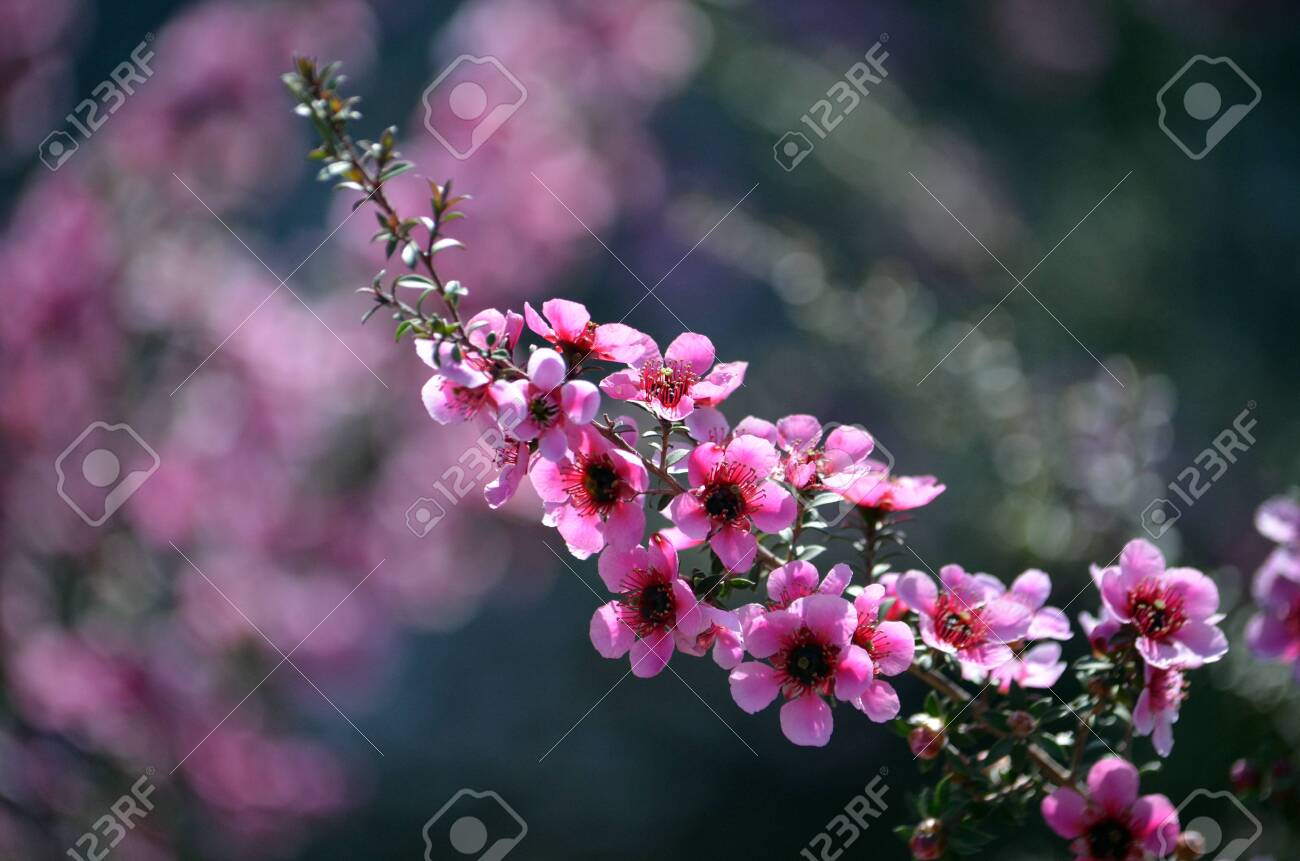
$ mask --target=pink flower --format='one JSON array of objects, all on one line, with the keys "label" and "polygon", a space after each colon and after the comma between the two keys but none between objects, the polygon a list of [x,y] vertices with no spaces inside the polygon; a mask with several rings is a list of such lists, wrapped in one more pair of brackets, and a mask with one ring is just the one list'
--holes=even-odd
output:
[{"label": "pink flower", "polygon": [[647,472],[639,458],[614,446],[590,429],[582,428],[575,433],[573,447],[558,461],[538,460],[531,471],[532,483],[545,504],[544,524],[558,528],[570,551],[579,559],[600,551],[608,544],[626,550],[636,546],[644,533],[645,521],[642,492],[649,486]]},{"label": "pink flower", "polygon": [[847,601],[834,595],[816,594],[795,600],[788,608],[770,611],[751,621],[746,633],[746,647],[752,656],[761,660],[743,663],[730,672],[730,685],[733,698],[744,711],[754,714],[769,705],[780,693],[786,700],[779,713],[783,734],[796,745],[825,746],[833,731],[832,711],[823,697],[832,696],[846,702],[862,697],[873,677],[873,664],[866,650],[851,641],[857,624],[857,611]]},{"label": "pink flower", "polygon": [[633,364],[648,354],[657,354],[657,348],[650,337],[622,323],[597,324],[592,321],[586,307],[579,303],[562,299],[552,299],[543,303],[541,316],[526,302],[524,316],[530,329],[535,333],[571,357],[574,362],[580,362],[589,356],[602,360]]},{"label": "pink flower", "polygon": [[1132,718],[1136,734],[1140,736],[1151,736],[1156,751],[1162,757],[1168,757],[1174,744],[1172,728],[1179,716],[1179,708],[1185,697],[1185,680],[1182,672],[1175,669],[1161,669],[1148,664],[1145,668],[1144,680],[1145,684],[1134,709]]},{"label": "pink flower", "polygon": [[898,596],[897,585],[900,575],[896,572],[888,572],[880,576],[877,581],[885,588],[885,599],[894,601],[886,612],[884,618],[889,621],[898,621],[904,619],[910,611],[908,605]]},{"label": "pink flower", "polygon": [[1001,694],[1009,693],[1013,684],[1023,688],[1047,689],[1052,687],[1065,671],[1067,664],[1061,660],[1062,649],[1059,643],[1049,642],[1035,645],[1014,656],[1005,663],[990,671],[969,667],[963,667],[963,677],[976,683],[984,683],[986,678],[996,685]]},{"label": "pink flower", "polygon": [[927,505],[946,490],[946,485],[940,484],[934,476],[890,476],[888,467],[880,462],[868,459],[865,464],[868,477],[855,480],[845,489],[844,496],[856,505],[883,511],[907,511]]},{"label": "pink flower", "polygon": [[941,591],[929,575],[918,571],[909,571],[899,579],[897,589],[903,600],[917,612],[922,640],[931,648],[955,656],[965,669],[992,670],[1009,661],[1014,656],[1009,644],[1026,636],[1034,614],[1020,601],[1006,594],[1004,586],[993,577],[984,574],[968,575],[959,565],[947,565],[940,569]]},{"label": "pink flower", "polygon": [[[422,388],[422,400],[431,417],[441,424],[459,423],[475,418],[487,407],[497,406],[487,385],[492,381],[493,363],[474,353],[463,354],[458,358],[451,342],[437,342],[427,339],[415,339],[416,353],[425,363],[437,371]],[[494,309],[484,309],[465,323],[469,342],[481,350],[503,349],[509,352],[517,343],[524,322],[515,312],[502,313]]]},{"label": "pink flower", "polygon": [[1103,606],[1099,616],[1095,617],[1086,611],[1080,613],[1078,618],[1080,625],[1092,648],[1097,654],[1105,654],[1109,652],[1114,644],[1115,639],[1125,627],[1123,623],[1118,620]]},{"label": "pink flower", "polygon": [[1256,528],[1262,535],[1279,544],[1288,545],[1300,545],[1300,503],[1291,497],[1279,496],[1266,501],[1259,509],[1255,519]]},{"label": "pink flower", "polygon": [[1219,592],[1213,581],[1198,570],[1187,568],[1166,569],[1162,553],[1147,541],[1140,539],[1128,542],[1120,556],[1120,565],[1102,570],[1102,597],[1107,608],[1116,619],[1133,627],[1137,633],[1136,647],[1147,662],[1161,668],[1194,668],[1221,658],[1228,648],[1226,637],[1218,627]]},{"label": "pink flower", "polygon": [[676,550],[658,534],[651,536],[648,548],[638,545],[630,549],[608,548],[600,556],[598,571],[606,586],[621,596],[599,608],[591,618],[590,638],[597,651],[606,658],[619,658],[630,652],[631,672],[640,677],[654,677],[666,667],[676,647],[689,652],[694,648],[696,639],[709,623],[688,584],[680,577]]},{"label": "pink flower", "polygon": [[1060,608],[1044,606],[1050,596],[1051,588],[1051,580],[1047,574],[1037,569],[1030,569],[1019,575],[1013,583],[1008,596],[1020,602],[1034,613],[1026,636],[1031,640],[1045,639],[1070,640],[1073,635],[1068,619]]},{"label": "pink flower", "polygon": [[1138,797],[1139,778],[1137,769],[1130,763],[1116,757],[1108,757],[1093,765],[1087,778],[1088,794],[1087,799],[1071,788],[1059,788],[1042,800],[1041,811],[1046,822],[1058,835],[1070,841],[1076,861],[1140,861],[1149,853],[1162,857],[1172,852],[1180,833],[1177,813],[1167,797],[1155,794]]},{"label": "pink flower", "polygon": [[878,723],[894,719],[900,711],[899,697],[892,685],[882,680],[880,676],[894,676],[904,673],[910,668],[915,653],[915,639],[911,628],[905,623],[881,618],[881,606],[887,599],[887,590],[881,583],[874,583],[865,587],[854,600],[857,623],[852,639],[853,644],[863,648],[873,661],[873,679],[862,694],[852,701],[854,706],[868,715],[871,720]]},{"label": "pink flower", "polygon": [[743,383],[747,362],[721,363],[714,367],[715,353],[711,341],[701,334],[684,333],[676,338],[669,347],[666,355],[662,357],[652,341],[646,354],[631,363],[631,367],[610,375],[601,382],[600,388],[611,397],[640,404],[659,418],[671,421],[681,421],[697,407],[714,406],[723,401]]},{"label": "pink flower", "polygon": [[766,583],[771,608],[786,608],[797,599],[818,593],[840,596],[849,584],[853,573],[848,565],[841,563],[832,567],[821,582],[817,570],[813,564],[806,561],[798,560],[777,568],[770,573]]},{"label": "pink flower", "polygon": [[724,446],[702,442],[691,454],[688,461],[689,491],[675,496],[668,510],[670,518],[686,537],[697,540],[708,539],[711,547],[731,573],[747,572],[753,564],[757,551],[757,540],[751,530],[756,527],[767,532],[777,532],[792,524],[796,514],[796,506],[789,492],[768,477],[777,463],[777,453],[768,441],[747,435],[737,437]]},{"label": "pink flower", "polygon": [[[1295,678],[1300,682],[1300,583],[1287,577],[1274,575],[1269,577],[1258,576],[1255,591],[1258,612],[1251,617],[1246,627],[1246,641],[1254,653],[1262,658],[1293,664]],[[1271,573],[1265,568],[1260,574]],[[1274,553],[1285,553],[1280,550]]]},{"label": "pink flower", "polygon": [[591,383],[583,380],[566,381],[567,368],[559,353],[549,349],[538,349],[530,356],[527,367],[528,380],[497,381],[492,387],[493,397],[498,404],[503,424],[509,424],[509,430],[521,441],[538,440],[538,453],[545,459],[557,461],[565,457],[568,444],[565,428],[589,424],[595,416],[600,404],[599,390]]},{"label": "pink flower", "polygon": [[679,644],[678,648],[683,652],[697,656],[701,656],[711,648],[714,661],[720,668],[729,670],[740,664],[744,656],[744,642],[742,622],[737,612],[701,603],[699,610],[704,616],[705,626],[690,644]]},{"label": "pink flower", "polygon": [[495,447],[495,461],[499,471],[497,476],[484,486],[484,496],[490,508],[498,509],[513,497],[527,472],[530,460],[530,451],[528,443],[508,438],[503,438],[502,445]]}]

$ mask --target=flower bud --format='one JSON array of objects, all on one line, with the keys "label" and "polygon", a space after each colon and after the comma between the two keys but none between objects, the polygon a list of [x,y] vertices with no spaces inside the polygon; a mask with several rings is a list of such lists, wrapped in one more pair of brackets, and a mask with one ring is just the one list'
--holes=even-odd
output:
[{"label": "flower bud", "polygon": [[942,857],[946,850],[946,838],[941,820],[931,818],[925,820],[917,825],[909,842],[909,848],[915,861],[936,861]]},{"label": "flower bud", "polygon": [[1007,716],[1007,726],[1014,737],[1022,739],[1029,737],[1037,727],[1037,721],[1027,711],[1017,710]]},{"label": "flower bud", "polygon": [[1233,763],[1230,768],[1229,777],[1232,788],[1240,796],[1257,790],[1260,782],[1260,775],[1258,769],[1249,761],[1245,759],[1239,759]]},{"label": "flower bud", "polygon": [[1176,861],[1195,861],[1203,856],[1206,848],[1204,837],[1200,833],[1193,831],[1186,831],[1179,834],[1174,855]]},{"label": "flower bud", "polygon": [[924,760],[932,760],[938,757],[941,752],[946,740],[944,724],[932,715],[919,719],[913,718],[915,725],[909,734],[908,739],[909,748],[916,758]]}]

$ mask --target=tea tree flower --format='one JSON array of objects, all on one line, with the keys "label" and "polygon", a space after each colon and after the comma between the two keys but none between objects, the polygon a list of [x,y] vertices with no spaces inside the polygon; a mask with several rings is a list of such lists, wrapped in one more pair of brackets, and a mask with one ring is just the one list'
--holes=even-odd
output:
[{"label": "tea tree flower", "polygon": [[1071,841],[1070,847],[1077,861],[1139,861],[1149,854],[1165,856],[1178,840],[1179,828],[1177,813],[1166,796],[1155,794],[1138,797],[1139,778],[1137,769],[1130,763],[1116,757],[1108,757],[1094,764],[1087,777],[1088,793],[1086,797],[1067,787],[1059,788],[1042,801],[1041,812],[1048,825],[1061,837]]},{"label": "tea tree flower", "polygon": [[748,363],[740,362],[714,364],[715,354],[712,342],[705,336],[693,333],[684,333],[676,338],[662,357],[652,341],[646,354],[632,363],[630,368],[613,373],[601,382],[600,389],[611,397],[639,404],[661,419],[672,421],[682,420],[698,407],[715,406],[723,401],[742,384]]},{"label": "tea tree flower", "polygon": [[559,461],[538,460],[531,471],[532,484],[545,504],[544,524],[557,527],[572,553],[580,559],[601,551],[608,543],[624,550],[634,547],[641,539],[645,529],[645,516],[641,494],[649,484],[646,469],[638,457],[616,447],[590,429],[580,429]]},{"label": "tea tree flower", "polygon": [[1034,614],[1021,602],[1006,595],[1005,588],[986,575],[969,575],[959,565],[947,565],[940,569],[941,589],[927,573],[910,570],[898,580],[898,594],[917,613],[922,640],[931,648],[954,656],[964,668],[982,671],[995,669],[1014,657],[1010,643],[1026,636]]}]

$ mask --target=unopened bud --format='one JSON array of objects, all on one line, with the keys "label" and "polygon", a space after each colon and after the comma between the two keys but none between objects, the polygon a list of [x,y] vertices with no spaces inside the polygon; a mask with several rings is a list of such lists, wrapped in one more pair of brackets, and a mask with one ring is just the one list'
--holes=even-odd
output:
[{"label": "unopened bud", "polygon": [[1007,724],[1010,731],[1015,737],[1023,739],[1029,737],[1037,727],[1037,721],[1027,711],[1017,710],[1008,715]]},{"label": "unopened bud", "polygon": [[909,848],[915,861],[936,861],[942,857],[946,850],[946,838],[942,821],[930,817],[917,825],[909,842]]},{"label": "unopened bud", "polygon": [[1205,854],[1206,843],[1204,837],[1196,831],[1185,831],[1180,834],[1177,841],[1174,856],[1177,861],[1195,861]]},{"label": "unopened bud", "polygon": [[945,743],[946,738],[944,724],[933,716],[928,716],[919,720],[909,734],[908,739],[909,748],[916,758],[926,760],[932,760],[939,756]]},{"label": "unopened bud", "polygon": [[1255,791],[1259,787],[1260,777],[1258,769],[1249,761],[1245,759],[1239,759],[1231,765],[1229,775],[1230,783],[1236,793],[1240,795]]}]

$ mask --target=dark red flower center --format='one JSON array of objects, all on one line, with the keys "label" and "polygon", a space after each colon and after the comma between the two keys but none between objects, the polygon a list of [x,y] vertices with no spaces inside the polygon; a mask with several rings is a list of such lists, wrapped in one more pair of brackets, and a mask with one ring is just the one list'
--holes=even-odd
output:
[{"label": "dark red flower center", "polygon": [[550,397],[549,393],[530,399],[528,406],[528,412],[531,419],[541,428],[547,428],[556,420],[560,411],[558,403]]},{"label": "dark red flower center", "polygon": [[572,347],[585,355],[590,353],[594,346],[597,324],[589,320],[581,333],[572,343]]},{"label": "dark red flower center", "polygon": [[650,361],[641,367],[640,372],[641,387],[646,399],[668,408],[675,407],[698,379],[698,375],[687,366],[679,362]]},{"label": "dark red flower center", "polygon": [[618,605],[618,618],[643,639],[655,634],[662,636],[676,624],[676,610],[671,579],[657,571],[638,568],[632,570],[622,585],[624,590],[623,596]]},{"label": "dark red flower center", "polygon": [[950,593],[942,593],[937,599],[934,613],[935,631],[940,640],[959,650],[979,645],[987,639],[989,631],[988,625],[982,618],[982,609],[972,608],[960,598]]},{"label": "dark red flower center", "polygon": [[1103,819],[1092,825],[1085,834],[1091,858],[1101,861],[1127,861],[1133,855],[1134,839],[1128,823],[1115,819]]},{"label": "dark red flower center", "polygon": [[1140,582],[1130,595],[1131,613],[1135,625],[1143,636],[1157,640],[1169,637],[1183,627],[1187,620],[1182,596],[1166,589],[1154,579],[1148,578]]},{"label": "dark red flower center", "polygon": [[619,474],[609,454],[593,455],[578,455],[574,462],[561,468],[561,475],[573,506],[583,515],[599,514],[607,515],[614,506],[626,498],[630,490]]},{"label": "dark red flower center", "polygon": [[778,672],[778,679],[789,700],[807,692],[828,693],[833,676],[839,649],[822,641],[813,631],[805,627],[794,633],[772,660]]},{"label": "dark red flower center", "polygon": [[707,515],[713,520],[722,523],[734,523],[741,520],[755,508],[764,495],[761,483],[753,469],[743,465],[724,462],[714,468],[712,475],[698,494]]}]

